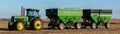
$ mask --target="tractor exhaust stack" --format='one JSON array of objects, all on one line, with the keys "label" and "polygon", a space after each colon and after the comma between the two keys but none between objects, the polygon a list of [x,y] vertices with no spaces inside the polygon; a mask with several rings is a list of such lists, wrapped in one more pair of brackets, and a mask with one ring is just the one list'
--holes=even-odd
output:
[{"label": "tractor exhaust stack", "polygon": [[21,10],[21,16],[25,16],[25,7],[24,9],[22,5]]}]

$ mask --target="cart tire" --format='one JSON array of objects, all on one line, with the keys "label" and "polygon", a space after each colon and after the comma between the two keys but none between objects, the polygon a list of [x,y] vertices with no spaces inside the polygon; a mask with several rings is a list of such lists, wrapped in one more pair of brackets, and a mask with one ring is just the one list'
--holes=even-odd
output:
[{"label": "cart tire", "polygon": [[75,26],[76,29],[81,29],[81,23],[76,23]]},{"label": "cart tire", "polygon": [[59,23],[58,28],[60,30],[66,29],[65,28],[65,24],[61,23]]},{"label": "cart tire", "polygon": [[105,28],[108,29],[110,28],[110,23],[105,23]]},{"label": "cart tire", "polygon": [[54,27],[52,23],[49,23],[48,25],[48,29],[54,29],[55,27],[55,25]]},{"label": "cart tire", "polygon": [[92,23],[91,25],[91,29],[95,29],[97,25],[95,24],[97,23]]}]

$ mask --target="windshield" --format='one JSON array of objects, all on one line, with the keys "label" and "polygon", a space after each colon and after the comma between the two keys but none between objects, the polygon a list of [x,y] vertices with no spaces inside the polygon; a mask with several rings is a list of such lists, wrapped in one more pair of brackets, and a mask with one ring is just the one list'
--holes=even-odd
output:
[{"label": "windshield", "polygon": [[27,11],[27,16],[39,16],[38,13],[39,12],[33,11]]}]

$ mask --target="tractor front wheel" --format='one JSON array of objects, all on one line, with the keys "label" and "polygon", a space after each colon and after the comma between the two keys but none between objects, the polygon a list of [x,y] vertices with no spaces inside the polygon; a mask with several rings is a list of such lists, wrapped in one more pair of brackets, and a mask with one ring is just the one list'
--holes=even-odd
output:
[{"label": "tractor front wheel", "polygon": [[21,21],[19,21],[14,24],[15,26],[15,30],[23,30],[24,28],[24,23]]},{"label": "tractor front wheel", "polygon": [[40,19],[36,19],[32,21],[31,24],[31,28],[34,30],[38,30],[42,28],[42,21]]}]

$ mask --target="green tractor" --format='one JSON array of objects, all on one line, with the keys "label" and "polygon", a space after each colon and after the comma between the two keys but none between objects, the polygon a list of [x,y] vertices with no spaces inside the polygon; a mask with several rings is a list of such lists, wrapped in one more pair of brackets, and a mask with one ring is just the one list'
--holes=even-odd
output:
[{"label": "green tractor", "polygon": [[[21,30],[26,29],[33,30],[37,30],[41,29],[43,24],[42,25],[42,21],[38,18],[40,18],[39,14],[39,10],[35,9],[28,9],[24,9],[24,11],[21,11],[21,16],[13,16],[12,15],[11,20],[8,25],[8,29],[11,30]],[[26,16],[22,15],[25,14],[25,10],[26,10]]]}]

